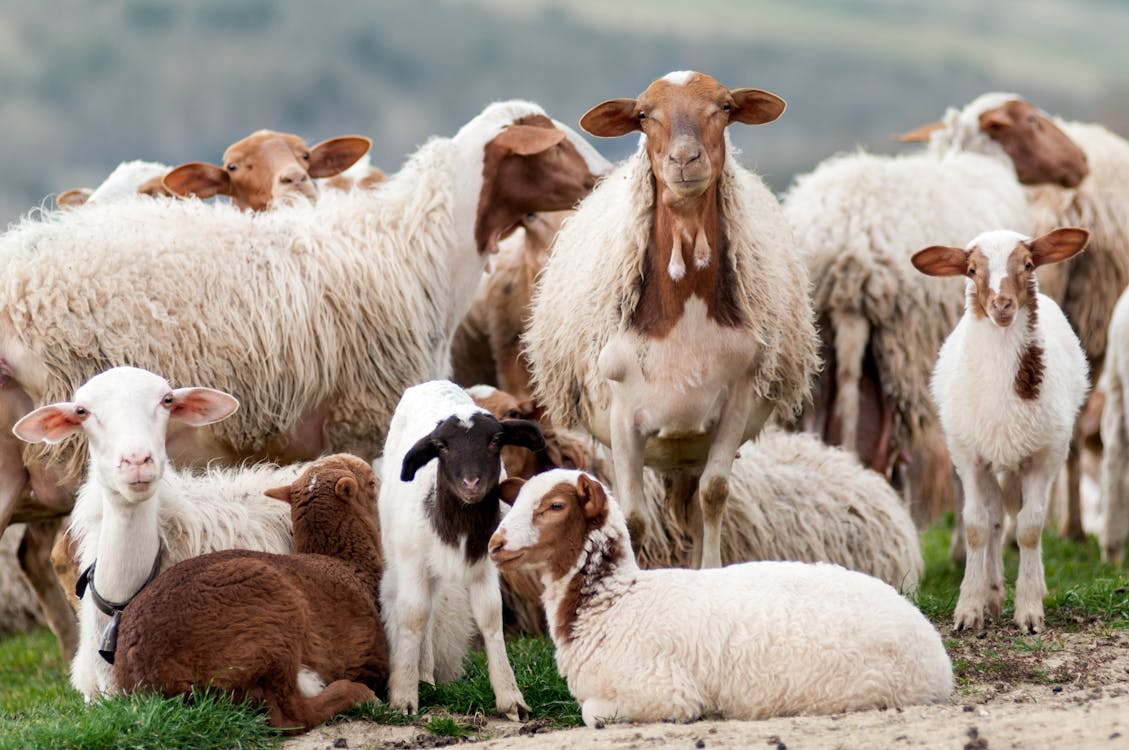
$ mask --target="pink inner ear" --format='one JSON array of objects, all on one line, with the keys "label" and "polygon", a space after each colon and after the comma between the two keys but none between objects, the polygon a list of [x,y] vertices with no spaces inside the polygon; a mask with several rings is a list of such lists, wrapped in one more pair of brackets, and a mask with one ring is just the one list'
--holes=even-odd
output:
[{"label": "pink inner ear", "polygon": [[15,424],[12,431],[20,438],[28,442],[38,442],[43,441],[54,443],[80,431],[82,422],[74,412],[74,405],[68,403],[44,406],[26,415]]},{"label": "pink inner ear", "polygon": [[209,424],[220,420],[235,412],[238,407],[238,401],[233,397],[220,391],[206,388],[182,388],[174,391],[174,402],[170,412],[171,418],[196,426]]}]

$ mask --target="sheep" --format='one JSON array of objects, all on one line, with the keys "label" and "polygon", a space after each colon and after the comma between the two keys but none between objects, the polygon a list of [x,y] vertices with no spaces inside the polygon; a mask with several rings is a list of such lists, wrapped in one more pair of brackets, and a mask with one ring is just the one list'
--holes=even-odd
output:
[{"label": "sheep", "polygon": [[[589,191],[601,160],[589,144],[527,101],[493,103],[450,138],[435,138],[420,148],[400,172],[376,190],[325,193],[316,205],[294,205],[256,214],[190,200],[160,202],[137,198],[80,211],[56,212],[48,222],[27,218],[0,237],[0,436],[34,405],[66,400],[92,374],[123,362],[157,371],[177,382],[206,382],[238,396],[248,407],[227,421],[203,430],[181,429],[172,434],[170,453],[181,466],[268,458],[283,462],[313,458],[325,452],[349,452],[371,460],[379,454],[395,403],[404,387],[448,373],[450,339],[467,309],[497,238],[529,211],[565,209]],[[48,509],[60,515],[69,511],[83,462],[83,448],[72,444],[23,451],[0,440],[0,529]],[[92,269],[81,284],[71,284],[75,268]],[[55,603],[62,620],[69,616],[61,589]],[[41,558],[49,575],[49,540]],[[120,269],[153,269],[128,277]]]},{"label": "sheep", "polygon": [[1102,383],[1106,397],[1105,407],[1102,413],[1100,433],[1104,448],[1100,464],[1101,512],[1102,517],[1099,537],[1102,559],[1119,563],[1123,561],[1126,541],[1129,536],[1129,394],[1129,292],[1123,293],[1113,312],[1109,328],[1108,345]]},{"label": "sheep", "polygon": [[382,556],[375,509],[377,482],[367,462],[346,453],[315,460],[292,484],[267,490],[265,495],[287,504],[294,528],[294,556],[242,550],[221,551],[184,561],[162,573],[136,595],[122,613],[114,673],[124,692],[151,691],[170,697],[207,687],[231,694],[236,700],[255,699],[268,705],[270,725],[295,733],[303,732],[360,702],[372,702],[385,689],[389,663],[376,599],[382,572]]},{"label": "sheep", "polygon": [[55,442],[82,432],[91,446],[87,479],[80,487],[69,527],[78,551],[80,608],[78,648],[71,665],[71,682],[88,701],[119,690],[112,673],[113,634],[120,611],[156,573],[178,562],[211,551],[238,547],[277,552],[291,552],[293,542],[287,507],[261,496],[262,489],[293,480],[301,467],[256,466],[233,470],[214,469],[200,476],[185,475],[169,466],[165,442],[166,426],[171,419],[198,426],[229,416],[239,404],[231,395],[208,388],[172,388],[164,378],[139,368],[117,367],[94,376],[77,390],[73,400],[40,407],[19,420],[13,430],[22,440]]},{"label": "sheep", "polygon": [[173,195],[162,185],[162,180],[172,167],[161,163],[138,160],[133,160],[119,164],[96,189],[79,188],[62,191],[55,200],[60,208],[74,208],[80,205],[105,203],[138,194],[156,197]]},{"label": "sheep", "polygon": [[916,608],[883,581],[835,565],[788,562],[754,562],[712,570],[640,570],[634,556],[621,507],[596,479],[578,470],[552,470],[530,480],[522,486],[512,508],[490,540],[490,556],[501,569],[530,566],[540,573],[558,667],[590,728],[605,720],[646,721],[692,721],[710,714],[726,719],[752,719],[801,714],[825,714],[944,701],[953,689],[952,667],[938,632]]},{"label": "sheep", "polygon": [[[1089,361],[1092,383],[1100,377],[1107,344],[1107,329],[1116,300],[1129,283],[1129,215],[1124,208],[1129,198],[1129,142],[1097,124],[1064,121],[1050,116],[1015,93],[991,92],[978,97],[961,109],[948,109],[942,122],[921,128],[906,137],[919,140],[929,138],[928,148],[934,153],[948,154],[961,150],[985,154],[1012,168],[1020,182],[1025,183],[1035,222],[1031,234],[1041,233],[1060,225],[1076,225],[1092,232],[1087,252],[1040,277],[1047,294],[1057,302],[1078,334]],[[1080,453],[1084,435],[1077,431],[1067,458],[1066,513],[1061,526],[1064,537],[1084,540],[1080,508]],[[1050,170],[1054,179],[1038,180],[1039,173]]]},{"label": "sheep", "polygon": [[806,273],[793,248],[794,240],[775,198],[759,178],[738,165],[728,145],[724,127],[734,122],[763,123],[777,119],[786,105],[778,96],[755,89],[727,89],[707,75],[683,70],[653,82],[639,98],[608,100],[585,113],[580,125],[591,134],[608,137],[642,130],[640,149],[603,180],[562,228],[536,290],[526,342],[536,399],[545,405],[554,424],[566,428],[583,427],[612,450],[618,490],[630,523],[638,529],[644,464],[663,471],[691,470],[702,509],[704,531],[694,544],[702,566],[720,566],[720,525],[728,493],[728,474],[739,444],[759,431],[774,411],[790,414],[810,395],[809,381],[819,359]]},{"label": "sheep", "polygon": [[[950,461],[927,393],[934,354],[961,314],[958,284],[929,283],[912,269],[908,256],[931,241],[962,245],[986,226],[1012,226],[1028,232],[1033,228],[1026,198],[1011,169],[985,156],[958,152],[942,159],[928,152],[894,157],[857,152],[825,159],[812,172],[798,176],[781,200],[813,284],[813,301],[820,328],[826,366],[817,384],[814,402],[803,418],[806,429],[859,454],[865,465],[883,474],[905,491],[916,521],[927,522],[941,510],[953,505]],[[906,469],[898,460],[912,454],[912,465]]]},{"label": "sheep", "polygon": [[499,244],[499,252],[493,268],[484,279],[452,342],[452,380],[464,386],[493,385],[521,399],[528,399],[532,396],[528,364],[521,346],[521,338],[525,330],[537,277],[547,262],[550,247],[563,222],[573,211],[528,213],[521,219],[519,230]]},{"label": "sheep", "polygon": [[497,420],[451,381],[431,381],[406,389],[394,413],[384,451],[384,467],[401,467],[398,478],[386,470],[381,486],[379,504],[382,540],[386,555],[386,570],[381,585],[380,599],[390,653],[389,702],[391,708],[413,714],[418,708],[418,681],[433,682],[452,669],[440,657],[447,653],[461,660],[462,654],[449,649],[446,635],[436,632],[441,623],[438,601],[445,588],[455,584],[467,592],[471,612],[484,641],[489,674],[498,713],[515,721],[529,712],[509,665],[504,644],[498,574],[486,553],[487,542],[500,517],[501,448],[510,444],[537,450],[544,444],[536,424],[523,420]]},{"label": "sheep", "polygon": [[1033,239],[1011,230],[993,230],[978,235],[964,248],[929,246],[911,257],[915,268],[929,276],[966,276],[965,313],[940,349],[930,385],[952,458],[964,491],[963,523],[968,558],[954,615],[954,629],[981,629],[985,612],[998,617],[1004,601],[1001,534],[1004,506],[1015,514],[1020,559],[1015,598],[1014,622],[1024,631],[1042,631],[1046,588],[1041,553],[1041,538],[1051,483],[1066,459],[1075,421],[1089,388],[1087,360],[1080,343],[1060,308],[1047,296],[1039,294],[1035,268],[1071,258],[1084,248],[1089,236],[1087,230],[1065,226]]},{"label": "sheep", "polygon": [[260,130],[230,146],[224,152],[221,166],[200,162],[182,164],[167,172],[162,181],[165,188],[174,194],[184,196],[194,195],[202,199],[220,195],[230,196],[231,202],[242,210],[262,211],[294,198],[304,198],[312,202],[317,199],[317,190],[312,178],[329,178],[344,172],[368,152],[372,142],[364,136],[345,136],[329,139],[310,147],[300,136],[268,130]]}]

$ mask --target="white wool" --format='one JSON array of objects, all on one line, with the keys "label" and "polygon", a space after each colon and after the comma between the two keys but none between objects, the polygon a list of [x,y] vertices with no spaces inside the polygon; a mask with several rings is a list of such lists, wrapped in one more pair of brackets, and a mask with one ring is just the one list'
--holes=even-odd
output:
[{"label": "white wool", "polygon": [[943,156],[959,152],[981,153],[1011,167],[1012,161],[1003,148],[980,129],[979,117],[985,112],[1001,107],[1008,102],[1023,99],[1019,94],[999,92],[989,92],[978,97],[962,108],[948,107],[942,120],[944,126],[930,134],[928,148],[936,154]]},{"label": "white wool", "polygon": [[137,160],[120,163],[91,194],[86,201],[87,205],[109,202],[136,195],[139,187],[147,181],[155,177],[162,177],[170,171],[173,167],[160,163]]},{"label": "white wool", "polygon": [[[951,665],[939,635],[924,616],[886,583],[833,565],[780,562],[749,563],[710,570],[639,570],[627,541],[627,529],[617,503],[609,496],[605,522],[589,531],[585,547],[570,571],[555,581],[550,570],[542,571],[545,609],[555,616],[574,601],[570,580],[579,571],[583,576],[582,601],[570,632],[552,628],[558,668],[581,707],[585,723],[592,727],[600,720],[653,721],[691,721],[708,715],[729,719],[754,719],[795,714],[826,714],[876,707],[895,707],[946,700],[953,686]],[[559,470],[525,485],[500,529],[505,532],[507,550],[518,548],[510,540],[510,526],[529,517],[545,489],[563,481],[575,484],[579,472]]]},{"label": "white wool", "polygon": [[687,85],[695,74],[695,71],[674,71],[667,74],[661,79],[675,85]]},{"label": "white wool", "polygon": [[1106,398],[1101,424],[1101,435],[1103,446],[1100,474],[1101,492],[1101,520],[1099,539],[1103,560],[1119,562],[1124,559],[1126,541],[1129,537],[1129,293],[1124,293],[1115,307],[1109,329],[1109,343],[1102,377]]}]

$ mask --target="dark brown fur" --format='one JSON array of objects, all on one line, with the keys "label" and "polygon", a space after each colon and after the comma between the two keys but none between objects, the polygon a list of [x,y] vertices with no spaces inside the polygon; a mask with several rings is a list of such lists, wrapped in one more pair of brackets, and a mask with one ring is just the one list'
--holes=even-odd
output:
[{"label": "dark brown fur", "polygon": [[[172,697],[209,685],[240,698],[267,704],[272,725],[293,732],[303,732],[385,689],[388,673],[388,658],[379,611],[378,590],[383,566],[376,510],[377,480],[364,460],[342,454],[317,461],[289,487],[269,491],[272,496],[290,498],[297,555],[282,555],[242,550],[218,552],[187,560],[167,570],[141,592],[126,609],[121,622],[114,676],[126,692],[144,688]],[[330,683],[314,698],[302,697],[297,685],[299,669],[306,666]]]},{"label": "dark brown fur", "polygon": [[[1030,339],[1028,344],[1021,357],[1014,384],[1015,391],[1023,400],[1037,400],[1044,373],[1044,363],[1042,347]],[[1033,275],[1029,277],[1027,302],[1028,314],[1027,328],[1029,336],[1034,337],[1038,318],[1037,292],[1035,279]]]}]

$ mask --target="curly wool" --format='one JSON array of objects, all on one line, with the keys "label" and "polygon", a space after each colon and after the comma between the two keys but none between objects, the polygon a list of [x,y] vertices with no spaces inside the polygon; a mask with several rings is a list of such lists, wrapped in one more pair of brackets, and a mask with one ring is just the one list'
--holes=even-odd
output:
[{"label": "curly wool", "polygon": [[[376,457],[398,397],[406,386],[433,376],[447,363],[448,249],[454,242],[452,204],[454,147],[449,139],[433,139],[418,151],[399,174],[376,191],[328,192],[314,205],[294,205],[258,215],[193,200],[171,201],[131,198],[98,208],[49,214],[41,220],[26,219],[0,239],[0,340],[12,335],[43,364],[45,391],[28,393],[37,404],[67,400],[82,382],[110,366],[129,364],[155,371],[176,385],[207,385],[233,394],[245,405],[231,418],[207,428],[237,458],[262,451],[272,438],[289,433],[302,417],[321,404],[328,405],[325,449]],[[80,473],[85,449],[68,440],[63,454],[58,447],[30,447],[24,459],[67,459],[69,477]]]},{"label": "curly wool", "polygon": [[[525,336],[536,396],[546,407],[554,424],[577,428],[587,424],[589,415],[607,409],[611,398],[607,382],[597,374],[596,360],[613,333],[626,330],[640,297],[653,215],[655,185],[646,151],[642,148],[602,180],[559,232],[534,296],[531,321]],[[796,412],[810,395],[810,379],[818,365],[817,342],[811,317],[806,272],[792,250],[794,242],[775,198],[758,177],[740,166],[727,140],[727,156],[720,182],[720,214],[728,240],[738,302],[746,328],[761,354],[751,372],[756,396],[777,402],[779,412]]]}]

